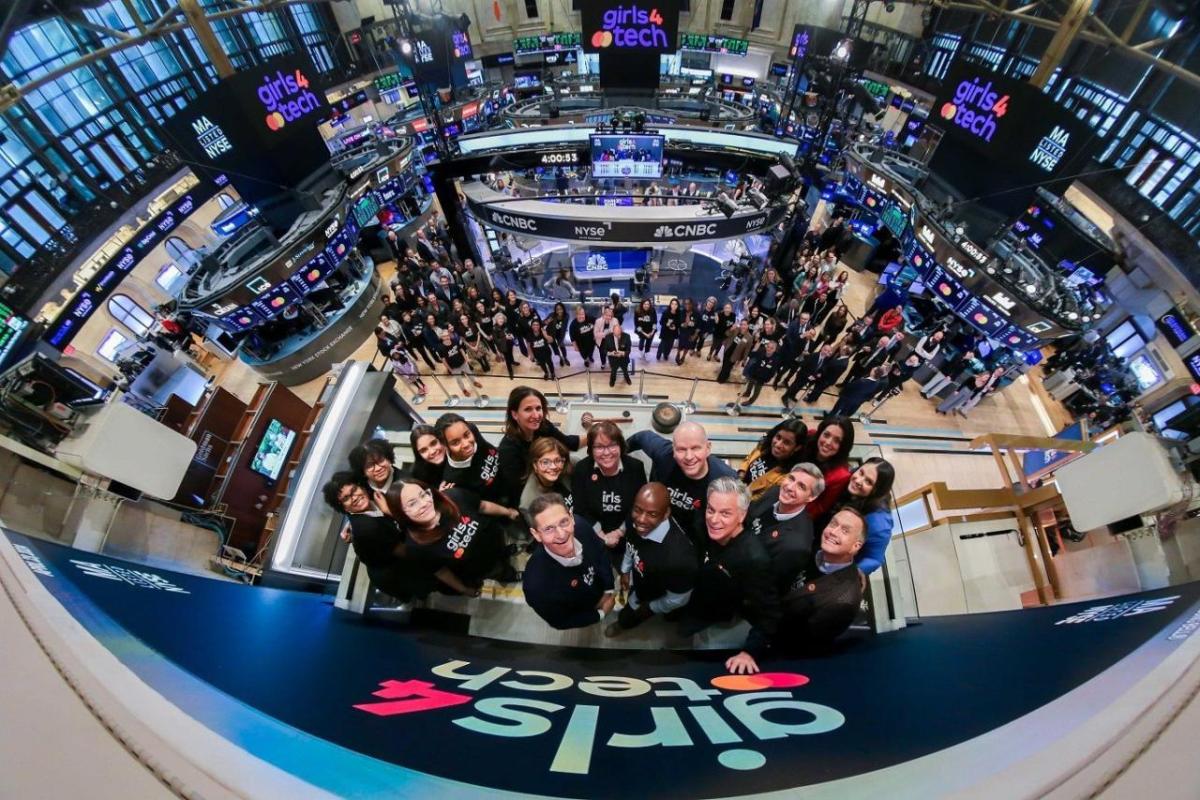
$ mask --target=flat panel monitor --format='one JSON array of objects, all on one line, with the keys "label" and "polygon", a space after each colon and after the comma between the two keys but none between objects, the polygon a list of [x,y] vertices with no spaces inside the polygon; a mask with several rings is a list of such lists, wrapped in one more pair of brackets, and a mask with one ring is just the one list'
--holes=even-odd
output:
[{"label": "flat panel monitor", "polygon": [[590,136],[593,177],[636,178],[656,179],[662,176],[664,137],[658,134],[595,134]]},{"label": "flat panel monitor", "polygon": [[294,431],[286,427],[278,420],[271,419],[251,461],[250,468],[273,482],[277,480],[285,464],[296,435]]}]

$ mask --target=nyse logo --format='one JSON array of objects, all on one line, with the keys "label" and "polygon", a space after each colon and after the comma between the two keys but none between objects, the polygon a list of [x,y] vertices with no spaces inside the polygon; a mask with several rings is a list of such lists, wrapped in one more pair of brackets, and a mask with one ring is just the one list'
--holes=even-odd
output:
[{"label": "nyse logo", "polygon": [[1030,155],[1029,160],[1034,164],[1045,171],[1050,172],[1054,170],[1065,155],[1069,139],[1069,133],[1060,126],[1055,126],[1049,135],[1043,137]]},{"label": "nyse logo", "polygon": [[498,225],[534,232],[538,231],[537,221],[533,219],[513,215],[496,211],[491,211],[490,215],[492,222]]},{"label": "nyse logo", "polygon": [[745,229],[746,231],[750,231],[758,229],[764,226],[766,222],[766,217],[764,216],[752,218],[746,222]]},{"label": "nyse logo", "polygon": [[972,277],[975,274],[973,270],[964,266],[956,259],[952,256],[948,256],[944,265],[948,271],[960,278],[965,279]]},{"label": "nyse logo", "polygon": [[338,231],[339,220],[335,217],[329,224],[324,231],[323,234],[326,239],[330,238]]},{"label": "nyse logo", "polygon": [[675,225],[661,225],[656,228],[652,237],[656,239],[671,238],[690,238],[715,235],[717,223],[690,223]]},{"label": "nyse logo", "polygon": [[603,226],[597,225],[578,225],[574,226],[574,235],[579,238],[596,239],[602,239],[606,237],[607,231],[611,229],[611,223],[607,223]]},{"label": "nyse logo", "polygon": [[205,116],[201,116],[191,124],[196,137],[197,144],[201,147],[208,158],[214,159],[232,150],[232,144],[222,129]]}]

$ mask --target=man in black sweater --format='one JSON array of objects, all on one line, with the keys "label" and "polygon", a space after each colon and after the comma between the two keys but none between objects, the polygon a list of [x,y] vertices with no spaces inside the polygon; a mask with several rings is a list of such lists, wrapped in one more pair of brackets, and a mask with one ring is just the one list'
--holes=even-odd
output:
[{"label": "man in black sweater", "polygon": [[644,484],[635,495],[631,515],[632,528],[638,535],[625,537],[625,556],[621,566],[621,588],[629,593],[627,603],[614,622],[604,631],[610,638],[637,626],[655,614],[667,614],[686,605],[691,595],[698,564],[695,550],[685,532],[671,519],[669,495],[666,487],[659,482]]},{"label": "man in black sweater", "polygon": [[841,508],[822,531],[820,548],[805,573],[800,576],[783,600],[783,612],[775,642],[782,649],[794,651],[813,645],[827,644],[847,629],[857,614],[863,594],[863,575],[854,565],[854,558],[864,543],[866,523],[861,514],[852,508]]},{"label": "man in black sweater", "polygon": [[[526,603],[553,628],[563,630],[585,627],[600,621],[611,611],[615,603],[612,567],[604,548],[585,521],[573,516],[560,495],[551,492],[535,499],[529,509],[532,536],[543,546],[535,550],[526,565],[523,577],[523,588]],[[582,535],[575,537],[576,527]]]},{"label": "man in black sweater", "polygon": [[807,505],[824,491],[825,483],[822,471],[814,464],[802,463],[794,466],[779,485],[773,487],[751,505],[746,522],[747,529],[762,541],[768,552],[777,589],[781,596],[789,590],[795,580],[812,561],[814,548],[813,523],[806,510]]},{"label": "man in black sweater", "polygon": [[716,622],[729,620],[737,613],[753,626],[742,651],[726,660],[725,667],[731,674],[747,674],[759,671],[757,661],[776,633],[781,611],[779,595],[771,572],[771,559],[762,540],[745,530],[744,523],[750,503],[749,489],[735,478],[722,477],[709,484],[705,516],[707,540],[695,587],[680,627],[680,634],[692,635]]}]

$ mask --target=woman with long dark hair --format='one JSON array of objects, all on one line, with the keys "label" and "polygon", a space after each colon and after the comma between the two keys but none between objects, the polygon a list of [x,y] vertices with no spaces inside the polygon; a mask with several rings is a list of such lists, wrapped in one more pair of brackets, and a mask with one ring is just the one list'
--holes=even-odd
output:
[{"label": "woman with long dark hair", "polygon": [[657,317],[651,300],[647,298],[640,302],[634,314],[634,323],[639,339],[639,349],[642,354],[648,354],[657,326]]},{"label": "woman with long dark hair", "polygon": [[891,510],[891,491],[895,477],[894,467],[882,457],[872,457],[867,459],[852,472],[844,490],[829,510],[819,518],[813,515],[817,526],[814,530],[823,530],[825,523],[840,507],[851,507],[862,515],[866,522],[865,542],[855,557],[856,566],[865,574],[870,574],[883,564],[886,550],[890,542],[894,523]]},{"label": "woman with long dark hair", "polygon": [[405,536],[394,520],[386,516],[361,475],[348,471],[335,472],[322,489],[323,498],[327,505],[337,513],[345,515],[355,553],[366,569],[371,581],[377,588],[402,601],[427,594],[430,588],[426,581],[419,579],[420,570],[414,570],[412,562],[408,560]]},{"label": "woman with long dark hair", "polygon": [[[501,461],[501,474],[507,485],[506,497],[513,499],[508,505],[512,505],[519,499],[523,478],[529,471],[529,449],[535,439],[547,436],[557,439],[563,443],[569,452],[579,449],[581,441],[578,435],[567,435],[547,419],[548,405],[544,394],[531,386],[518,386],[510,392],[506,408],[505,433],[498,447]],[[591,414],[584,414],[584,426],[590,428]]]},{"label": "woman with long dark hair", "polygon": [[443,482],[443,477],[446,466],[446,450],[432,425],[415,425],[410,432],[410,444],[413,452],[414,460],[410,473],[413,478],[444,489],[451,487]]},{"label": "woman with long dark hair", "polygon": [[676,359],[676,365],[682,365],[688,353],[696,349],[697,322],[695,304],[691,298],[685,298],[683,308],[682,317],[680,322],[679,335]]},{"label": "woman with long dark hair", "polygon": [[569,366],[565,344],[565,339],[569,322],[565,306],[562,302],[555,302],[551,313],[545,320],[545,331],[549,334],[552,348],[559,358],[561,367]]},{"label": "woman with long dark hair", "polygon": [[656,361],[662,361],[668,358],[678,336],[682,315],[679,300],[673,297],[660,316],[659,323],[659,343],[656,354]]},{"label": "woman with long dark hair", "polygon": [[750,489],[752,501],[757,500],[771,488],[783,481],[793,465],[800,463],[808,436],[808,429],[799,418],[782,420],[766,433],[744,460],[738,470],[738,476]]},{"label": "woman with long dark hair", "polygon": [[556,377],[553,359],[553,347],[551,335],[543,329],[542,323],[534,318],[529,324],[528,333],[528,339],[533,360],[543,371],[543,378],[549,380]]},{"label": "woman with long dark hair", "polygon": [[849,454],[854,444],[854,429],[851,421],[843,417],[828,416],[821,420],[814,432],[810,431],[801,461],[814,463],[821,469],[827,485],[821,495],[809,504],[808,511],[814,519],[830,510],[844,490],[850,479]]},{"label": "woman with long dark hair", "polygon": [[504,542],[500,531],[481,515],[474,494],[463,490],[451,489],[444,492],[417,480],[397,480],[383,497],[383,505],[388,513],[405,532],[405,555],[427,570],[435,579],[456,594],[478,597],[484,577],[498,572],[501,582],[515,580],[515,573],[504,561]]}]

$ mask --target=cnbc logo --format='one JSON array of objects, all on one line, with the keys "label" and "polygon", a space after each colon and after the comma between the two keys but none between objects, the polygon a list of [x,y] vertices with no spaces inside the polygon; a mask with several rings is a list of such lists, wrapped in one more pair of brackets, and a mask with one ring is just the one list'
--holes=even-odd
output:
[{"label": "cnbc logo", "polygon": [[628,7],[621,5],[603,12],[601,29],[594,33],[591,40],[592,46],[599,49],[611,46],[618,48],[651,48],[665,50],[670,49],[670,43],[667,35],[663,28],[664,20],[657,7],[647,10],[635,4]]},{"label": "cnbc logo", "polygon": [[946,102],[939,111],[941,117],[979,138],[990,143],[997,129],[997,120],[1003,117],[1008,111],[1009,95],[1001,95],[993,89],[993,83],[980,84],[978,78],[959,82],[955,90],[953,100]]},{"label": "cnbc logo", "polygon": [[266,111],[265,124],[270,131],[278,131],[289,123],[294,122],[323,107],[323,103],[318,96],[309,90],[309,81],[300,68],[289,74],[277,70],[274,75],[265,75],[262,85],[257,88],[257,97]]}]

